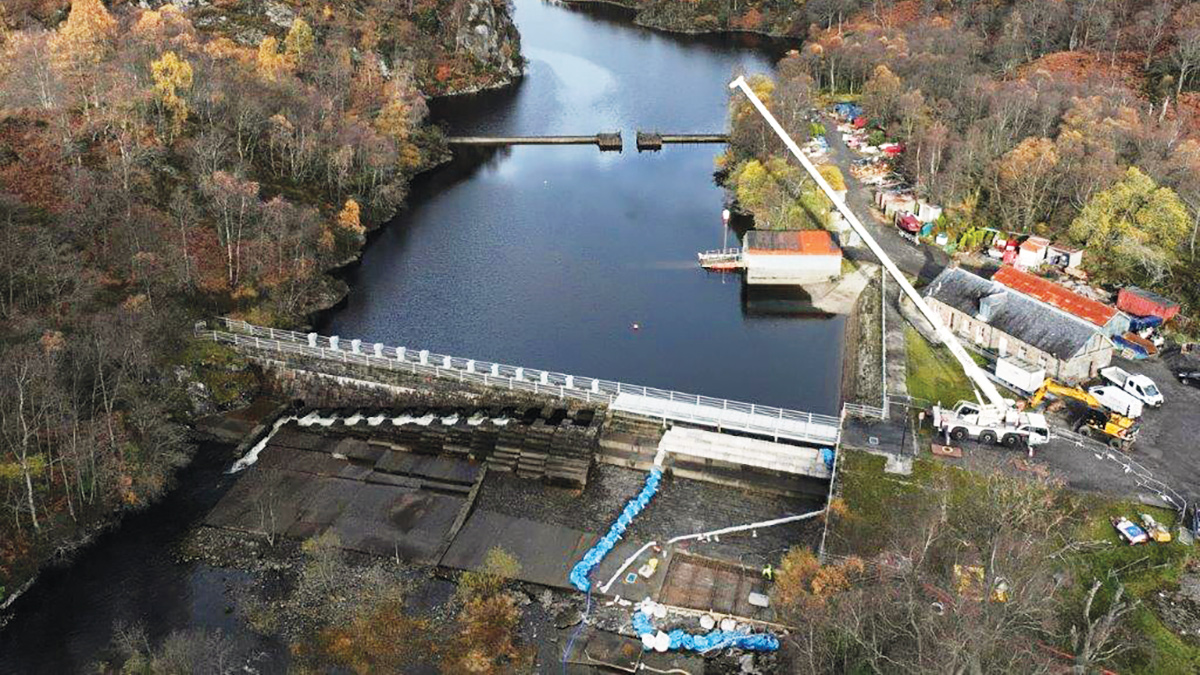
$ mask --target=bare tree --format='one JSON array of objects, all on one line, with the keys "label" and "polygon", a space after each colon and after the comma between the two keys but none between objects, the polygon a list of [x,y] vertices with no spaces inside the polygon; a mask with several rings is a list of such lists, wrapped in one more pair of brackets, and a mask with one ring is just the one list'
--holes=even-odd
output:
[{"label": "bare tree", "polygon": [[1075,653],[1073,672],[1080,675],[1092,672],[1096,666],[1111,659],[1125,648],[1121,642],[1113,643],[1113,637],[1121,619],[1136,607],[1135,603],[1123,600],[1125,589],[1124,585],[1116,580],[1116,576],[1110,569],[1109,580],[1115,582],[1116,589],[1106,611],[1093,618],[1092,611],[1097,595],[1104,583],[1096,579],[1090,588],[1082,614],[1082,626],[1072,626],[1070,634]]}]

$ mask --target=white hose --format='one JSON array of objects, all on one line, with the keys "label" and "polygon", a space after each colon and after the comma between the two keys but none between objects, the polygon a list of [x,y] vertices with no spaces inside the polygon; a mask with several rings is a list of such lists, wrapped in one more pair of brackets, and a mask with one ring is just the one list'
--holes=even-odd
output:
[{"label": "white hose", "polygon": [[690,539],[702,539],[725,534],[754,529],[760,529],[777,525],[813,518],[824,513],[825,509],[804,514],[744,525],[729,527],[707,532],[678,536],[669,540],[667,545]]},{"label": "white hose", "polygon": [[625,561],[609,581],[600,587],[600,591],[607,593],[609,588],[634,561],[649,548],[656,545],[656,541],[651,541],[642,547]]}]

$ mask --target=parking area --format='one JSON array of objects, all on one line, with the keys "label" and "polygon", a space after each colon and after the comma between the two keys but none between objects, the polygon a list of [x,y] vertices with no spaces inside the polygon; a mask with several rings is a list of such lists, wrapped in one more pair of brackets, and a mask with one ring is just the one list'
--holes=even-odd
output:
[{"label": "parking area", "polygon": [[1114,364],[1132,373],[1142,374],[1152,379],[1163,393],[1164,403],[1161,408],[1148,408],[1144,414],[1140,431],[1131,453],[1132,457],[1154,471],[1159,478],[1192,499],[1200,499],[1200,389],[1184,385],[1177,381],[1172,372],[1181,368],[1200,369],[1200,358],[1181,354],[1175,350],[1156,358],[1137,361],[1114,359]]}]

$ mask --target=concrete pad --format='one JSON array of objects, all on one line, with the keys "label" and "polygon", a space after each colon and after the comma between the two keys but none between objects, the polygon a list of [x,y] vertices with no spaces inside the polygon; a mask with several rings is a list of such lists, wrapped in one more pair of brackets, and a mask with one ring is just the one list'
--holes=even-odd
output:
[{"label": "concrete pad", "polygon": [[596,535],[564,527],[504,515],[490,511],[478,510],[470,517],[440,561],[440,565],[462,570],[481,570],[487,551],[497,546],[514,556],[521,565],[519,580],[564,589],[573,589],[567,577],[571,568],[598,539]]},{"label": "concrete pad", "polygon": [[[271,531],[296,539],[304,539],[331,530],[338,534],[344,548],[382,556],[397,555],[408,561],[435,565],[454,523],[467,504],[466,497],[440,494],[409,487],[361,480],[373,476],[370,468],[311,451],[278,448],[275,452],[263,454],[274,459],[253,466],[230,490],[206,517],[206,524],[256,533]],[[330,460],[340,467],[342,477],[295,470],[271,463],[298,465],[306,469],[328,468]]]},{"label": "concrete pad", "polygon": [[466,485],[473,484],[478,477],[481,466],[462,460],[426,455],[421,455],[388,449],[375,464],[375,471],[393,474],[415,476]]}]

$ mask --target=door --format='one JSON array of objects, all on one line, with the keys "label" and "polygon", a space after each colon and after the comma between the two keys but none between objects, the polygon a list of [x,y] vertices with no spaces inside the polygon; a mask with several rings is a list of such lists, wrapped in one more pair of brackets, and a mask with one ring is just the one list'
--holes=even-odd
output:
[{"label": "door", "polygon": [[998,341],[998,352],[1000,356],[1006,356],[1007,354],[1008,342],[1006,337],[1001,336]]}]

